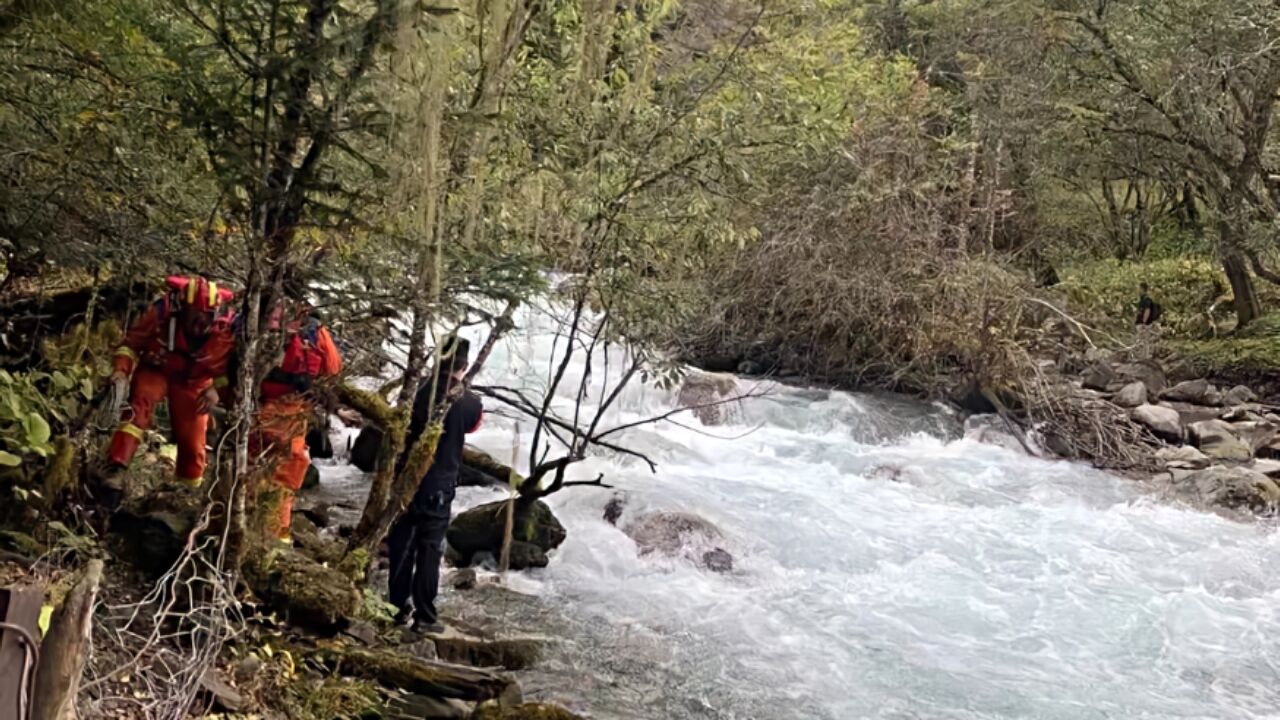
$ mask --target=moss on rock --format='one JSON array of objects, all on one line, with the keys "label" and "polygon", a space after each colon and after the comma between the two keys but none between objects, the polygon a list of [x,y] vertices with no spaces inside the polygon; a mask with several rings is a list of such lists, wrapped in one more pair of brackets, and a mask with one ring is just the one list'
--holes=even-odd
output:
[{"label": "moss on rock", "polygon": [[[507,501],[498,501],[473,508],[458,515],[451,523],[447,536],[449,545],[456,553],[460,564],[469,565],[476,554],[489,553],[496,556],[500,553],[505,533]],[[513,529],[513,540],[536,547],[544,560],[546,553],[562,544],[566,536],[566,530],[543,501],[529,503],[517,503]],[[513,553],[511,569],[539,566],[539,562],[524,562],[522,558],[537,559],[540,554],[529,552]]]},{"label": "moss on rock", "polygon": [[363,597],[351,579],[338,570],[325,566],[291,550],[274,548],[250,560],[243,568],[245,580],[256,595],[266,603],[283,612],[293,623],[327,629],[359,614]]}]

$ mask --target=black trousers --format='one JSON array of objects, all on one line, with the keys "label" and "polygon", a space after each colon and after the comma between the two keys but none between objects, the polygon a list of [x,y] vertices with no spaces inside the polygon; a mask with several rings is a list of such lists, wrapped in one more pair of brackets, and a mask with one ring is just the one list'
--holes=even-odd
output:
[{"label": "black trousers", "polygon": [[446,533],[449,525],[453,496],[452,492],[433,497],[425,508],[422,503],[415,503],[397,523],[388,535],[390,562],[389,592],[391,604],[402,610],[409,609],[411,599],[415,620],[434,624],[437,619],[435,600],[438,593],[441,561],[444,553]]}]

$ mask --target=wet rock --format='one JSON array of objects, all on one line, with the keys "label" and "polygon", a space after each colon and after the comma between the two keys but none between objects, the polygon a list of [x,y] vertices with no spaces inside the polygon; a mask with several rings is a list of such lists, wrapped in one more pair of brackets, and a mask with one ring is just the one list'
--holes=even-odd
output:
[{"label": "wet rock", "polygon": [[1142,382],[1150,397],[1155,397],[1167,388],[1168,382],[1165,374],[1159,363],[1150,360],[1125,363],[1115,368],[1115,375],[1118,381],[1125,383]]},{"label": "wet rock", "polygon": [[625,505],[625,498],[620,495],[614,495],[606,504],[603,514],[603,519],[607,522],[616,526],[624,511]]},{"label": "wet rock", "polygon": [[1209,466],[1211,459],[1195,447],[1184,446],[1182,447],[1164,447],[1156,451],[1155,457],[1163,462],[1168,467],[1186,469],[1202,469]]},{"label": "wet rock", "polygon": [[1191,424],[1187,429],[1189,441],[1209,457],[1222,460],[1247,461],[1253,457],[1252,449],[1233,434],[1232,426],[1220,420],[1209,420]]},{"label": "wet rock", "polygon": [[366,646],[372,646],[377,642],[378,638],[377,628],[370,622],[366,620],[353,620],[341,633],[347,637],[355,640]]},{"label": "wet rock", "polygon": [[313,422],[307,431],[305,439],[310,457],[314,459],[332,459],[334,455],[334,450],[329,433],[329,423],[327,413],[320,423]]},{"label": "wet rock", "polygon": [[1238,406],[1256,402],[1258,398],[1256,394],[1248,387],[1241,385],[1237,385],[1226,392],[1223,396],[1224,403],[1229,406]]},{"label": "wet rock", "polygon": [[[545,567],[546,553],[562,544],[566,536],[566,530],[543,501],[530,503],[517,502],[513,528],[513,540],[511,552],[511,569],[523,569],[529,567]],[[498,501],[473,508],[457,515],[451,523],[447,535],[448,544],[455,552],[458,566],[469,566],[477,555],[486,553],[496,557],[500,554],[505,533],[507,501]]]},{"label": "wet rock", "polygon": [[1183,434],[1180,417],[1176,410],[1161,406],[1146,404],[1133,409],[1131,416],[1133,420],[1147,427],[1159,438],[1171,442],[1178,443],[1182,442]]},{"label": "wet rock", "polygon": [[1114,397],[1112,401],[1118,406],[1128,408],[1134,408],[1142,405],[1147,404],[1148,394],[1148,388],[1142,381],[1134,381],[1123,387]]},{"label": "wet rock", "polygon": [[702,566],[714,572],[724,573],[733,571],[734,566],[733,556],[724,549],[716,548],[703,553],[702,558]]},{"label": "wet rock", "polygon": [[882,464],[871,468],[867,475],[868,479],[897,482],[902,482],[905,469],[901,465],[887,464]]},{"label": "wet rock", "polygon": [[534,568],[545,568],[549,563],[549,558],[544,550],[535,544],[521,541],[512,541],[509,551],[509,569],[518,570]]},{"label": "wet rock", "polygon": [[1280,485],[1264,474],[1248,468],[1215,466],[1195,472],[1178,482],[1179,489],[1185,494],[1191,494],[1201,502],[1226,508],[1262,511],[1274,508],[1280,501]]},{"label": "wet rock", "polygon": [[121,545],[121,557],[127,557],[134,566],[151,577],[159,577],[169,570],[182,554],[186,544],[186,538],[195,525],[195,514],[178,510],[151,510],[126,508],[116,512],[111,518],[110,532]]},{"label": "wet rock", "polygon": [[350,463],[362,471],[368,473],[376,471],[381,449],[383,434],[381,430],[372,426],[366,426],[360,432],[350,450],[349,459]]},{"label": "wet rock", "polygon": [[998,415],[976,415],[966,418],[964,426],[964,437],[985,444],[995,445],[1019,453],[1025,453],[1025,449],[1019,439],[1009,432],[1005,423]]},{"label": "wet rock", "polygon": [[452,573],[449,577],[448,582],[450,587],[456,590],[469,590],[476,587],[478,580],[478,576],[477,571],[473,568],[460,568]]},{"label": "wet rock", "polygon": [[1178,402],[1184,402],[1196,405],[1216,407],[1223,404],[1222,394],[1206,379],[1197,379],[1180,383],[1165,391],[1159,396],[1163,399]]},{"label": "wet rock", "polygon": [[552,705],[528,703],[514,707],[503,707],[497,704],[485,704],[480,706],[470,720],[583,720],[581,717],[560,707]]},{"label": "wet rock", "polygon": [[512,638],[508,639],[484,638],[464,634],[450,628],[444,634],[432,636],[438,658],[444,661],[478,667],[499,668],[514,671],[526,669],[538,661],[542,655],[543,643],[537,639],[527,638]]},{"label": "wet rock", "polygon": [[436,646],[433,640],[405,628],[401,638],[403,644],[399,647],[403,652],[416,659],[426,661],[434,661],[438,659]]},{"label": "wet rock", "polygon": [[487,453],[470,446],[464,446],[458,481],[459,486],[507,486],[513,477],[520,477],[511,467],[499,462]]},{"label": "wet rock", "polygon": [[736,378],[732,375],[691,370],[684,377],[678,396],[677,401],[681,406],[693,408],[694,415],[705,425],[719,425],[728,420],[731,404],[721,402],[733,396],[736,390]]},{"label": "wet rock", "polygon": [[1117,381],[1117,375],[1108,362],[1094,362],[1082,375],[1082,384],[1085,389],[1103,392],[1108,390],[1111,385]]},{"label": "wet rock", "polygon": [[309,465],[305,473],[301,489],[305,490],[314,488],[320,486],[320,473],[314,464]]},{"label": "wet rock", "polygon": [[717,544],[723,541],[723,535],[712,523],[696,515],[679,512],[652,512],[625,526],[622,530],[635,541],[641,556],[656,552],[671,557],[684,557],[700,567],[718,572],[726,572],[733,568],[733,556]]}]

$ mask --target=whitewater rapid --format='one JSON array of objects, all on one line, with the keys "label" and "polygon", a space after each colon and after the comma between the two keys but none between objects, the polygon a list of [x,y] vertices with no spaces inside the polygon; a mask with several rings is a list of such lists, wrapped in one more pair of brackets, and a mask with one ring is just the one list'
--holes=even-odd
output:
[{"label": "whitewater rapid", "polygon": [[[601,517],[610,490],[573,487],[549,498],[569,537],[545,569],[512,575],[507,585],[532,597],[484,603],[464,593],[448,594],[444,605],[460,615],[487,616],[509,631],[545,634],[551,640],[545,660],[521,677],[528,697],[558,701],[597,720],[1059,719],[1280,718],[1280,538],[1271,528],[1153,501],[1139,484],[1068,463],[1044,461],[958,437],[957,420],[944,408],[886,397],[769,385],[767,395],[743,400],[727,426],[703,427],[690,415],[624,432],[618,442],[649,455],[659,466],[656,474],[634,458],[602,454],[573,468],[573,478],[603,475],[628,496],[628,513],[673,509],[697,514],[718,525],[737,564],[731,574],[708,573],[677,559],[638,555],[633,541]],[[552,322],[527,311],[520,331],[497,347],[479,382],[537,390],[547,383],[555,347]],[[605,426],[664,412],[676,405],[675,394],[638,384],[627,391]],[[490,414],[472,443],[508,462],[515,424],[489,403]],[[556,405],[566,410],[585,367],[578,361]],[[496,498],[492,490],[463,489],[457,509]],[[350,468],[328,467],[325,483],[350,481]],[[520,442],[529,443],[530,422],[523,419]],[[740,390],[761,389],[753,381],[739,379]]]}]

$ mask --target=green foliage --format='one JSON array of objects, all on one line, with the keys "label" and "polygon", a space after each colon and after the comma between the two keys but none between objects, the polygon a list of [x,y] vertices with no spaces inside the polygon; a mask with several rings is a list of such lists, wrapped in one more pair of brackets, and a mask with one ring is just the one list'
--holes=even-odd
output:
[{"label": "green foliage", "polygon": [[397,608],[385,600],[380,591],[373,587],[365,586],[363,590],[363,599],[360,612],[360,618],[388,625],[392,623],[397,612]]},{"label": "green foliage", "polygon": [[[1191,337],[1207,330],[1205,316],[1209,308],[1231,293],[1220,266],[1210,258],[1190,256],[1166,258],[1137,263],[1106,260],[1082,263],[1061,269],[1061,289],[1067,293],[1071,312],[1079,314],[1095,325],[1119,332],[1130,332],[1136,316],[1140,282],[1148,282],[1153,299],[1163,307],[1162,324],[1170,336]],[[1224,318],[1229,311],[1228,302],[1218,302]]]},{"label": "green foliage", "polygon": [[0,466],[16,467],[26,460],[47,457],[54,452],[53,438],[54,428],[64,429],[71,421],[79,416],[87,402],[93,398],[94,382],[91,373],[84,366],[73,366],[48,373],[34,371],[15,373],[0,370],[0,447]]}]

